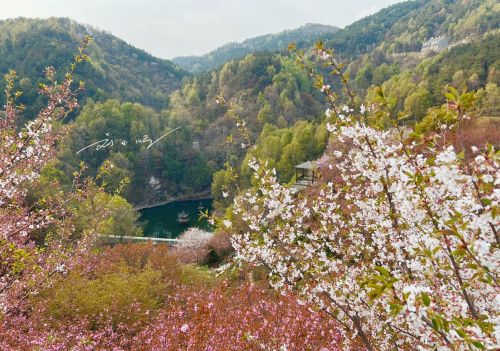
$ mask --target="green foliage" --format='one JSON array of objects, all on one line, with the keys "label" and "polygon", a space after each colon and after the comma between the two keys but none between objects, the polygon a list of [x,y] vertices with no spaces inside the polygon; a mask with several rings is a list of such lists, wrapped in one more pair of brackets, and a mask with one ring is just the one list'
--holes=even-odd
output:
[{"label": "green foliage", "polygon": [[470,111],[475,106],[477,98],[476,93],[464,91],[461,93],[453,87],[448,87],[443,95],[447,98],[447,103],[439,107],[430,108],[426,116],[422,120],[422,121],[416,124],[415,129],[416,132],[422,134],[428,132],[432,132],[445,131],[454,127],[457,123],[461,123],[463,118],[465,117],[465,111]]},{"label": "green foliage", "polygon": [[368,64],[358,71],[358,72],[355,78],[354,83],[358,89],[364,91],[371,85],[373,78],[374,74],[373,73],[373,67],[369,64]]},{"label": "green foliage", "polygon": [[[486,90],[486,85],[497,80],[497,72],[500,66],[500,61],[496,54],[500,49],[500,34],[485,35],[485,38],[468,44],[456,46],[433,57],[414,59],[419,56],[409,56],[400,60],[400,65],[414,66],[413,70],[409,68],[400,71],[394,60],[387,57],[383,59],[387,61],[375,69],[371,83],[380,85],[393,115],[401,112],[410,117],[412,121],[420,121],[426,114],[427,108],[445,103],[445,98],[442,93],[442,87],[448,85],[456,86],[459,91],[478,91],[478,96],[483,102],[483,106],[476,112],[484,116],[494,116],[498,114],[495,103],[496,85],[492,85]],[[354,86],[362,93],[369,81],[366,76],[371,69],[369,55],[362,60],[369,62],[358,68]],[[371,84],[367,91],[367,99],[372,102],[376,101],[377,93],[377,88]],[[356,69],[357,63],[352,63],[352,69]],[[390,77],[384,81],[385,77]]]},{"label": "green foliage", "polygon": [[97,223],[97,232],[104,236],[108,235],[123,236],[143,236],[142,228],[138,225],[139,213],[123,198],[118,195],[112,195],[101,192],[92,198],[80,203],[75,204],[73,221],[77,235],[83,232],[91,220],[99,217],[99,215],[105,211],[109,211],[110,214]]},{"label": "green foliage", "polygon": [[[404,107],[405,99],[412,93],[416,91],[416,86],[414,82],[410,71],[405,71],[400,74],[393,76],[388,80],[384,82],[381,86],[383,94],[387,100],[388,104],[390,108],[393,112],[401,111]],[[377,97],[377,89],[373,87],[369,89],[367,96],[368,101],[375,101]]]},{"label": "green foliage", "polygon": [[[59,277],[52,286],[44,289],[32,299],[35,305],[43,305],[43,318],[69,322],[80,319],[88,320],[95,329],[106,323],[116,328],[120,324],[135,328],[151,319],[159,308],[167,307],[173,301],[172,296],[179,292],[198,291],[202,288],[211,288],[218,281],[206,268],[181,264],[176,257],[175,251],[164,245],[140,244],[119,244],[112,247],[108,247],[88,258],[67,275]],[[90,263],[92,270],[88,269]]]},{"label": "green foliage", "polygon": [[420,120],[425,116],[428,108],[432,106],[432,97],[430,93],[427,89],[420,87],[415,92],[411,93],[405,98],[404,103],[404,111],[415,119]]},{"label": "green foliage", "polygon": [[225,168],[214,173],[211,188],[211,192],[214,201],[213,205],[216,211],[221,212],[225,208],[226,208],[232,203],[232,199],[236,196],[238,192],[238,188],[235,186],[238,182],[238,176],[235,171],[236,170],[227,163],[226,162]]},{"label": "green foliage", "polygon": [[280,129],[267,123],[264,127],[257,141],[256,147],[250,150],[242,163],[241,174],[247,181],[250,177],[251,171],[248,166],[248,161],[253,158],[259,159],[263,162],[267,162],[269,167],[275,167],[280,180],[284,182],[289,182],[294,175],[294,167],[300,163],[310,160],[316,159],[324,151],[328,137],[328,133],[325,124],[316,125],[314,123],[302,121],[296,123],[293,127]]},{"label": "green foliage", "polygon": [[[233,195],[233,188],[226,189],[234,176],[239,176],[239,171],[229,171],[228,164],[235,168],[239,166],[246,153],[241,144],[254,143],[266,123],[283,128],[288,128],[300,120],[315,120],[322,117],[321,97],[313,93],[312,85],[300,65],[288,56],[277,54],[251,54],[240,60],[228,62],[221,69],[185,81],[184,87],[171,95],[171,107],[160,114],[169,121],[170,125],[186,125],[192,133],[193,139],[199,142],[201,154],[209,160],[211,174],[218,169],[225,169],[214,174],[212,193],[215,198],[215,207],[219,209],[226,207]],[[176,177],[178,182],[183,182],[183,177],[188,177],[195,172],[185,172],[184,165],[179,163],[176,168],[178,172],[169,173],[168,178]],[[231,195],[226,198],[221,197],[223,190]],[[241,123],[245,123],[245,133],[241,133]],[[171,163],[177,157],[173,155],[169,159]],[[219,96],[225,102],[218,104]]]},{"label": "green foliage", "polygon": [[[210,184],[212,172],[204,155],[193,148],[193,128],[188,125],[189,121],[178,121],[167,113],[159,113],[138,104],[128,103],[123,104],[115,100],[109,100],[103,103],[88,102],[80,114],[70,126],[70,135],[61,147],[60,158],[65,173],[71,174],[82,160],[89,168],[89,175],[94,176],[106,161],[109,166],[101,180],[107,191],[113,192],[119,187],[122,180],[127,178],[131,181],[124,190],[125,197],[135,203],[151,201],[159,201],[169,196],[205,190]],[[153,142],[178,126],[182,127],[149,148],[150,142],[141,142],[146,134]],[[78,152],[89,145],[104,139],[113,140],[113,144],[99,149],[95,146]],[[149,184],[151,176],[159,180],[159,189],[154,188]]]},{"label": "green foliage", "polygon": [[436,132],[441,130],[442,126],[446,126],[447,129],[453,126],[456,121],[456,116],[445,107],[447,106],[442,106],[440,107],[436,107],[429,109],[427,115],[423,118],[421,122],[417,123],[415,127],[416,132],[423,133],[432,131]]},{"label": "green foliage", "polygon": [[[460,89],[477,90],[485,87],[489,81],[497,84],[499,67],[498,56],[500,35],[498,33],[500,13],[500,7],[495,0],[452,1],[436,0],[429,1],[417,0],[396,4],[360,20],[341,30],[324,44],[335,48],[335,52],[345,59],[350,59],[349,73],[353,78],[352,87],[361,96],[367,95],[373,102],[374,92],[373,85],[381,85],[385,94],[388,98],[393,114],[403,111],[417,121],[423,117],[428,107],[444,103],[441,89],[448,84],[455,86]],[[420,54],[423,42],[433,36],[442,35],[448,37],[453,47],[440,53]]]},{"label": "green foliage", "polygon": [[41,297],[46,302],[46,315],[61,320],[85,317],[89,318],[97,325],[101,319],[111,320],[112,325],[116,326],[120,323],[131,323],[144,317],[138,313],[129,313],[132,305],[137,306],[143,310],[153,311],[159,308],[163,302],[166,286],[161,282],[161,273],[147,268],[139,272],[135,272],[123,265],[121,270],[101,275],[95,278],[88,277],[78,272],[71,273],[63,280],[43,293]]},{"label": "green foliage", "polygon": [[[448,84],[455,86],[461,90],[466,87],[471,90],[474,90],[485,85],[488,81],[489,72],[500,70],[500,59],[497,53],[500,52],[500,34],[488,35],[484,39],[467,44],[455,47],[437,56],[430,62],[421,68],[424,73],[423,77],[429,82],[429,89],[434,97],[439,97],[442,87]],[[475,77],[475,82],[471,85],[470,77]]]},{"label": "green foliage", "polygon": [[383,63],[381,65],[374,69],[372,83],[376,85],[380,85],[384,82],[388,80],[393,76],[399,73],[400,71],[399,67],[395,64],[391,64]]},{"label": "green foliage", "polygon": [[478,95],[480,99],[480,114],[484,116],[500,117],[500,88],[494,83],[488,83],[485,88],[478,91]]},{"label": "green foliage", "polygon": [[420,51],[423,42],[432,36],[441,35],[446,35],[453,40],[458,40],[487,33],[500,27],[499,16],[500,8],[495,0],[448,1],[444,0],[416,0],[414,1],[407,1],[393,5],[353,23],[334,35],[324,44],[329,47],[333,47],[338,53],[353,58],[361,54],[368,53],[376,48],[391,54],[395,53]]}]

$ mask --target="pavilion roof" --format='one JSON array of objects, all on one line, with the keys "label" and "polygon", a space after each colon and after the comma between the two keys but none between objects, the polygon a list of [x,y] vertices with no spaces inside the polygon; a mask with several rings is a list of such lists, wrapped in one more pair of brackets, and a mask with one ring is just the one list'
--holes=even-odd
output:
[{"label": "pavilion roof", "polygon": [[310,170],[316,168],[316,162],[312,161],[309,161],[302,163],[294,167],[297,169],[305,169]]}]

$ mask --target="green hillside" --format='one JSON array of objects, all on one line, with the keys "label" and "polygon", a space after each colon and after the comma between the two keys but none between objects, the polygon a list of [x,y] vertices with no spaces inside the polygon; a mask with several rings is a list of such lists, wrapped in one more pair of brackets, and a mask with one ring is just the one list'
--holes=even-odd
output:
[{"label": "green hillside", "polygon": [[189,56],[177,57],[172,60],[181,67],[191,72],[196,73],[207,71],[219,67],[226,62],[235,59],[239,59],[250,53],[260,52],[264,51],[273,52],[284,50],[291,41],[296,42],[303,46],[311,45],[316,41],[330,36],[339,30],[337,27],[333,26],[317,24],[307,24],[299,28],[291,30],[287,30],[276,34],[268,34],[246,40],[240,43],[229,43],[214,50],[207,54],[200,56]]},{"label": "green hillside", "polygon": [[344,28],[325,42],[328,47],[334,47],[341,55],[352,58],[360,54],[371,52],[376,48],[387,53],[394,53],[420,51],[423,42],[433,36],[446,35],[452,42],[467,38],[476,38],[490,31],[500,28],[500,4],[494,0],[413,0],[396,4],[382,10],[373,15],[364,18]]},{"label": "green hillside", "polygon": [[[268,129],[281,128],[278,155],[289,144],[293,144],[297,153],[281,163],[281,167],[286,171],[284,180],[290,180],[290,168],[295,162],[317,156],[322,147],[310,147],[308,138],[295,140],[293,136],[300,130],[307,130],[307,135],[318,126],[322,116],[321,95],[316,92],[306,74],[292,58],[276,54],[263,53],[247,55],[244,59],[228,62],[219,70],[186,79],[183,87],[170,95],[170,106],[159,113],[138,104],[121,104],[116,100],[103,103],[88,102],[70,127],[70,135],[61,148],[60,167],[68,177],[78,168],[78,163],[83,160],[89,167],[90,174],[94,175],[106,159],[115,165],[111,173],[108,186],[110,191],[117,187],[116,180],[127,176],[132,180],[124,193],[135,205],[162,201],[171,196],[189,195],[209,189],[213,174],[227,163],[238,168],[247,150],[240,147],[245,140],[238,132],[233,112],[246,121],[252,143],[258,138],[266,124]],[[182,127],[150,149],[143,143],[135,142],[147,134],[153,140],[178,127]],[[94,146],[78,154],[80,149],[105,138],[112,138],[115,145],[97,150]],[[154,192],[149,183],[152,176],[159,181],[160,188]],[[226,105],[216,104],[216,98],[220,93],[226,101]],[[314,144],[324,146],[324,136]],[[228,142],[229,135],[233,135],[233,142]],[[126,145],[120,144],[123,140],[127,141]]]},{"label": "green hillside", "polygon": [[108,33],[65,18],[36,19],[18,18],[0,21],[0,75],[5,75],[10,68],[16,70],[20,80],[20,87],[25,94],[20,101],[29,106],[28,115],[42,103],[37,93],[38,83],[44,79],[43,71],[48,66],[54,66],[60,73],[64,73],[84,35],[91,34],[93,39],[87,51],[91,60],[79,67],[76,78],[84,81],[87,86],[83,96],[101,100],[115,98],[125,101],[138,102],[159,109],[168,105],[168,94],[179,87],[182,79],[186,73],[169,61],[157,58],[128,44],[124,41]]},{"label": "green hillside", "polygon": [[[25,101],[35,101],[35,82],[41,79],[41,70],[50,64],[60,67],[69,62],[80,37],[91,30],[94,40],[89,50],[90,61],[79,68],[79,75],[86,83],[85,97],[92,97],[70,126],[70,136],[61,147],[61,162],[58,167],[69,178],[83,160],[89,167],[88,173],[94,176],[106,160],[116,165],[106,187],[111,191],[118,186],[116,180],[127,176],[131,181],[123,194],[136,205],[162,201],[173,196],[187,196],[207,190],[211,184],[217,201],[228,203],[217,196],[232,172],[238,175],[243,183],[248,182],[248,171],[241,162],[254,156],[264,159],[276,167],[281,181],[288,182],[293,178],[292,166],[319,156],[326,144],[324,133],[324,101],[305,71],[288,52],[256,52],[227,62],[219,55],[221,66],[211,71],[188,76],[171,62],[155,58],[108,34],[65,19],[35,20],[19,19],[1,22],[2,68],[12,67],[19,71]],[[478,92],[477,115],[498,116],[495,103],[500,97],[497,20],[491,13],[499,10],[493,1],[423,1],[417,0],[394,5],[330,35],[327,46],[333,46],[347,66],[353,88],[362,98],[374,99],[377,86],[381,86],[389,100],[394,113],[406,113],[414,124],[425,118],[429,108],[438,107],[444,102],[442,91],[446,83]],[[295,35],[309,33],[309,39],[321,32],[336,31],[332,28],[307,25],[300,31],[246,40],[246,50],[269,50],[279,42],[284,46]],[[439,34],[447,34],[453,43],[465,38],[470,42],[438,53],[419,53],[423,39]],[[251,143],[257,147],[250,151],[240,148],[244,138],[237,130],[235,116],[245,121]],[[153,140],[178,127],[178,131],[150,149],[138,142],[146,134]],[[116,142],[112,147],[78,151],[94,142],[110,137]],[[303,41],[300,46],[307,52],[312,48],[311,42]],[[152,178],[160,182],[158,190],[149,185]],[[226,101],[226,105],[217,104],[216,99],[220,94]],[[413,39],[406,38],[412,32]]]},{"label": "green hillside", "polygon": [[495,0],[412,0],[393,5],[353,23],[342,29],[328,25],[308,24],[296,29],[249,39],[239,43],[229,43],[205,55],[176,57],[172,60],[183,68],[194,73],[198,73],[219,67],[227,61],[240,58],[251,52],[266,51],[270,52],[283,50],[289,42],[296,42],[300,48],[310,46],[318,39],[324,39],[328,47],[333,47],[343,56],[351,59],[363,54],[372,52],[376,48],[389,53],[396,53],[412,51],[419,51],[423,42],[433,36],[446,35],[453,41],[479,36],[500,27],[500,6]]}]

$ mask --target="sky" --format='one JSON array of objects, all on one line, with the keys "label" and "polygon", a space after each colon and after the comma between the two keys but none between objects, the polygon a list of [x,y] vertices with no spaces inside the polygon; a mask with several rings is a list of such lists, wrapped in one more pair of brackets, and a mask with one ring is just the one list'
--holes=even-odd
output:
[{"label": "sky", "polygon": [[55,16],[60,17],[69,17],[77,21],[108,31],[133,45],[159,57],[168,58],[184,55],[198,55],[206,53],[228,42],[243,40],[260,35],[296,28],[307,23],[319,23],[343,27],[359,19],[402,0],[0,0],[0,19],[13,18],[21,16],[43,18]]}]

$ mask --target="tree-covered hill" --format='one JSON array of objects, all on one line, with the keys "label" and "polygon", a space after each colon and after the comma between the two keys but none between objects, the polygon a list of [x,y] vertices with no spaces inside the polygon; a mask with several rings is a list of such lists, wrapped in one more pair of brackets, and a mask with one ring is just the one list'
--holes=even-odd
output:
[{"label": "tree-covered hill", "polygon": [[446,35],[454,42],[460,40],[480,37],[484,34],[500,27],[500,5],[494,0],[412,0],[396,4],[383,9],[372,15],[361,19],[342,29],[326,25],[308,24],[297,29],[274,34],[265,35],[245,40],[241,43],[229,43],[207,54],[200,56],[191,56],[177,57],[172,60],[183,68],[194,73],[206,71],[222,66],[225,62],[243,57],[250,52],[267,51],[274,52],[282,50],[292,41],[297,43],[300,48],[310,46],[318,39],[324,39],[328,47],[334,47],[338,53],[347,58],[352,59],[362,54],[369,53],[376,49],[389,53],[397,53],[413,51],[420,51],[423,42],[433,36]]},{"label": "tree-covered hill", "polygon": [[275,34],[268,34],[248,39],[240,43],[229,43],[218,48],[205,55],[199,56],[189,56],[177,57],[172,60],[182,68],[194,73],[204,72],[221,66],[228,61],[241,58],[250,53],[260,52],[264,51],[273,52],[284,50],[290,42],[296,42],[304,46],[310,45],[320,39],[324,39],[330,36],[339,30],[337,27],[328,25],[314,24],[309,23],[296,29],[288,30]]},{"label": "tree-covered hill", "polygon": [[[118,179],[117,173],[130,177],[131,181],[124,194],[131,201],[140,204],[162,201],[169,197],[194,194],[207,189],[211,181],[213,194],[217,201],[216,206],[225,202],[220,190],[227,185],[228,179],[235,175],[245,182],[249,180],[243,162],[254,156],[276,166],[281,181],[288,182],[293,176],[293,165],[319,157],[325,144],[322,125],[324,105],[306,72],[286,53],[260,52],[226,62],[220,68],[185,78],[181,88],[170,94],[169,105],[158,113],[135,105],[121,105],[117,102],[90,104],[75,121],[71,136],[65,144],[62,158],[66,174],[70,175],[77,167],[79,161],[84,160],[94,174],[106,159],[114,164],[113,179]],[[496,116],[494,102],[498,97],[498,84],[495,71],[499,71],[497,50],[499,37],[487,29],[489,24],[481,28],[471,27],[468,33],[484,33],[484,37],[475,38],[471,43],[435,54],[423,55],[416,53],[406,56],[396,55],[392,49],[402,34],[396,35],[399,21],[396,15],[409,16],[427,13],[427,19],[437,18],[431,10],[440,11],[436,7],[439,0],[428,2],[413,1],[390,7],[365,20],[334,35],[338,38],[347,38],[365,23],[372,23],[373,28],[387,28],[383,31],[389,40],[376,42],[368,53],[352,51],[353,59],[346,60],[349,53],[336,46],[352,75],[352,84],[358,94],[369,99],[374,95],[375,86],[380,85],[390,101],[395,113],[404,112],[410,115],[412,122],[418,122],[428,114],[426,109],[443,104],[442,88],[447,84],[467,83],[468,88],[478,90],[480,115]],[[470,8],[459,22],[488,23],[479,13],[491,3],[487,0],[478,5],[476,1],[469,1]],[[154,139],[180,126],[180,130],[151,149],[133,142],[146,133]],[[106,133],[116,140],[114,147],[97,150],[91,148],[77,155],[77,151],[93,142],[107,138]],[[251,143],[257,147],[249,151],[240,147],[246,142],[238,132],[237,124],[245,121]],[[158,181],[159,190],[155,190],[149,183],[152,177]],[[227,100],[225,105],[217,104],[218,95]],[[118,139],[129,141],[126,146],[118,144]],[[228,143],[227,138],[233,136],[233,143]],[[393,17],[391,26],[385,20]],[[454,29],[464,27],[455,23]]]},{"label": "tree-covered hill", "polygon": [[478,97],[476,114],[491,117],[500,117],[500,112],[497,106],[500,96],[500,58],[498,54],[500,45],[500,32],[491,32],[483,37],[464,44],[458,45],[438,53],[407,53],[399,55],[392,55],[378,49],[371,53],[363,55],[350,62],[348,69],[352,77],[352,85],[359,95],[376,99],[379,85],[390,101],[395,113],[402,112],[409,115],[413,121],[418,121],[426,116],[430,107],[442,105],[445,101],[443,90],[448,84],[460,90],[476,91]]},{"label": "tree-covered hill", "polygon": [[[121,103],[114,99],[100,104],[90,100],[73,122],[69,124],[70,134],[61,146],[60,159],[60,169],[69,177],[78,167],[79,162],[84,161],[89,167],[89,174],[94,175],[107,160],[114,165],[106,182],[110,192],[117,188],[120,179],[127,177],[131,180],[124,193],[128,200],[136,204],[148,204],[164,201],[174,196],[189,196],[209,189],[213,173],[223,168],[225,164],[239,167],[248,150],[240,145],[248,141],[238,132],[238,118],[245,121],[252,145],[260,136],[263,152],[271,147],[276,152],[265,156],[280,164],[285,182],[291,178],[290,169],[296,164],[318,156],[325,146],[324,126],[320,127],[318,122],[322,117],[321,95],[315,92],[307,75],[293,58],[277,54],[261,53],[247,55],[244,59],[231,61],[218,70],[185,79],[183,87],[171,94],[169,107],[157,112],[137,104]],[[141,142],[146,134],[154,141],[175,128],[180,128],[150,148],[148,142]],[[114,144],[104,147],[91,147],[79,152],[83,148],[103,139],[113,140]],[[216,103],[219,95],[226,100],[225,104]],[[265,125],[269,134],[261,134]],[[234,142],[227,142],[231,135]],[[157,185],[151,184],[152,178]]]},{"label": "tree-covered hill", "polygon": [[[171,62],[155,58],[106,33],[64,19],[36,20],[19,19],[1,22],[0,32],[1,68],[14,67],[20,74],[19,86],[25,92],[24,101],[35,101],[35,83],[41,80],[41,72],[45,66],[63,67],[69,62],[81,37],[91,30],[94,40],[89,49],[90,61],[78,69],[79,75],[87,84],[86,96],[93,97],[70,125],[70,136],[61,144],[60,169],[69,177],[83,160],[89,167],[89,174],[94,175],[108,161],[115,165],[106,186],[111,191],[119,185],[115,181],[124,177],[131,179],[123,194],[134,204],[148,204],[180,196],[190,196],[207,190],[212,182],[213,196],[222,204],[221,191],[232,176],[236,174],[244,183],[249,181],[243,162],[254,156],[267,161],[277,168],[280,181],[293,181],[293,165],[319,157],[326,144],[322,95],[314,87],[306,71],[285,51],[271,52],[271,46],[282,40],[284,46],[298,38],[287,32],[281,36],[266,36],[248,40],[245,50],[268,51],[251,53],[237,59],[220,59],[221,66],[210,71],[187,76]],[[497,105],[500,100],[497,19],[491,15],[500,9],[493,0],[469,1],[416,0],[397,4],[359,21],[330,36],[326,46],[333,46],[346,64],[354,92],[371,100],[380,85],[388,98],[394,113],[408,113],[411,123],[418,123],[431,113],[437,114],[444,99],[441,89],[447,84],[478,91],[477,116],[499,116]],[[470,43],[435,53],[419,54],[421,42],[431,35],[446,34],[454,41],[468,38]],[[179,127],[176,132],[151,148],[139,141],[146,135],[154,140]],[[105,138],[115,140],[112,147],[80,149]],[[244,122],[254,149],[242,148],[240,144],[248,142],[237,128]],[[327,28],[310,25],[303,27],[301,34],[310,33],[328,32]],[[304,40],[300,46],[308,52],[313,44]],[[217,96],[222,96],[227,103],[218,105]]]},{"label": "tree-covered hill", "polygon": [[108,33],[89,26],[80,24],[72,20],[64,18],[36,19],[19,18],[0,21],[0,74],[3,78],[10,68],[17,71],[20,81],[20,87],[24,94],[20,101],[31,107],[27,112],[28,118],[31,110],[35,110],[42,102],[37,93],[38,83],[44,79],[44,69],[48,66],[52,66],[62,73],[66,71],[84,35],[92,34],[93,41],[88,48],[89,61],[78,68],[76,78],[84,81],[86,86],[84,95],[99,100],[115,98],[125,101],[139,102],[157,109],[165,107],[168,102],[168,94],[180,87],[181,81],[186,73],[170,61],[157,58],[140,49],[135,48],[124,41]]},{"label": "tree-covered hill", "polygon": [[360,54],[371,52],[376,48],[387,53],[395,53],[420,51],[423,42],[431,37],[443,35],[449,37],[452,42],[470,38],[476,38],[496,29],[500,28],[500,4],[494,0],[413,0],[396,4],[383,9],[375,14],[364,18],[342,29],[326,41],[327,47],[334,47],[339,53],[348,58],[353,58]]}]

